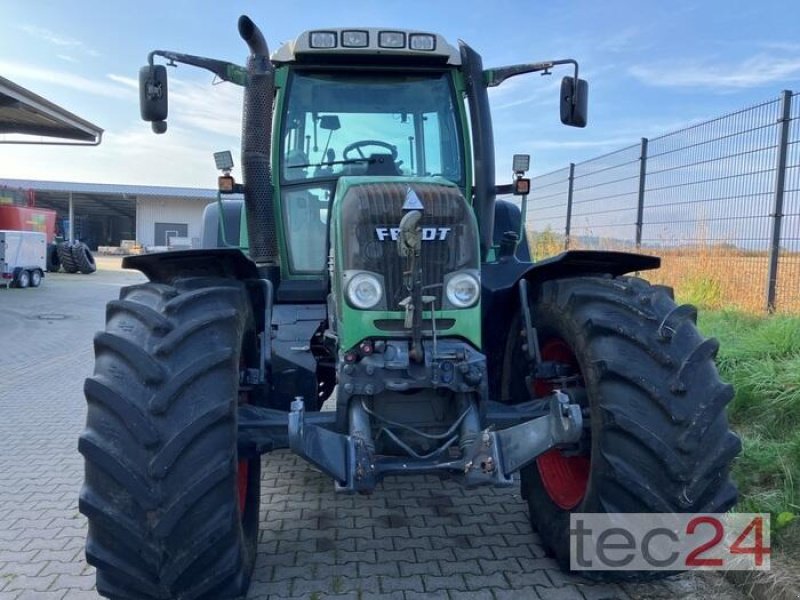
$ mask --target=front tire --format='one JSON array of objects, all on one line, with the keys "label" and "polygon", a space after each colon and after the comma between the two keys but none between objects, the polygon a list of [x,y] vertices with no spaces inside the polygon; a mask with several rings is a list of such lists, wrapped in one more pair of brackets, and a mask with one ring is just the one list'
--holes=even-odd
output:
[{"label": "front tire", "polygon": [[253,317],[246,291],[242,283],[230,280],[192,278],[177,281],[171,286],[151,282],[122,289],[119,300],[108,303],[106,330],[95,337],[96,369],[84,386],[88,405],[87,426],[78,443],[85,460],[85,480],[80,497],[80,510],[90,520],[86,546],[87,561],[97,568],[97,590],[108,598],[185,599],[218,599],[238,597],[246,593],[254,562],[258,528],[260,488],[260,458],[239,462],[237,454],[237,405],[246,400],[239,388],[240,371],[252,349]]},{"label": "front tire", "polygon": [[[695,326],[696,311],[690,306],[677,307],[665,290],[636,278],[583,277],[545,282],[530,305],[544,359],[572,365],[585,394],[590,424],[580,456],[565,456],[557,449],[544,454],[521,472],[522,495],[527,498],[531,522],[564,570],[568,570],[570,554],[569,521],[571,513],[725,512],[736,503],[737,492],[729,477],[730,464],[741,448],[739,438],[729,430],[724,408],[734,395],[731,386],[721,381],[713,361],[718,347],[716,340],[702,338]],[[505,381],[511,398],[527,398],[523,352],[517,350],[506,363]],[[636,579],[658,577],[660,572],[586,571],[585,576],[605,580]],[[540,395],[548,392],[546,381],[532,380]]]}]

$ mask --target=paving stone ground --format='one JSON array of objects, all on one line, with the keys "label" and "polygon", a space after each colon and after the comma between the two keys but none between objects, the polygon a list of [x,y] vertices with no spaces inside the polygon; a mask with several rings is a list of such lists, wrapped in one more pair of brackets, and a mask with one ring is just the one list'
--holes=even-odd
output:
[{"label": "paving stone ground", "polygon": [[[714,575],[688,574],[654,584],[594,585],[558,570],[531,531],[518,487],[466,491],[455,483],[435,477],[388,478],[371,497],[334,495],[332,483],[303,461],[284,451],[264,456],[259,550],[249,599],[295,598],[410,599],[486,599],[603,600],[743,598],[733,587]],[[0,290],[0,600],[96,600],[93,569],[85,563],[83,549],[87,523],[76,507],[84,466],[76,448],[85,417],[82,384],[92,368],[91,336],[103,326],[105,302],[117,297],[120,286],[141,281],[141,275],[118,270],[119,259],[99,259],[100,271],[92,276],[50,274],[38,290]]]}]

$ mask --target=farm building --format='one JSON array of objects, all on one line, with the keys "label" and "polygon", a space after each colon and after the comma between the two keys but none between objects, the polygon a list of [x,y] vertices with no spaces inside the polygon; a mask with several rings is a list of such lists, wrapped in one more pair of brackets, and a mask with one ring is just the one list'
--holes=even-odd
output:
[{"label": "farm building", "polygon": [[181,246],[188,242],[197,248],[201,232],[203,210],[211,202],[217,201],[217,190],[209,189],[45,181],[0,178],[0,203],[34,203],[37,208],[53,209],[57,212],[56,229],[66,240],[72,222],[73,237],[85,242],[93,249],[103,246],[120,246],[124,240],[134,241],[145,248],[173,246],[174,238],[181,238]]},{"label": "farm building", "polygon": [[[186,188],[9,179],[0,179],[0,205],[11,205],[28,208],[49,209],[56,211],[55,234],[64,239],[79,239],[95,250],[100,246],[120,246],[123,241],[130,241],[146,248],[174,246],[173,241],[180,237],[182,247],[199,245],[203,211],[207,204],[216,200],[217,190]],[[23,144],[95,145],[101,144],[103,129],[6,78],[0,77],[0,144]]]}]

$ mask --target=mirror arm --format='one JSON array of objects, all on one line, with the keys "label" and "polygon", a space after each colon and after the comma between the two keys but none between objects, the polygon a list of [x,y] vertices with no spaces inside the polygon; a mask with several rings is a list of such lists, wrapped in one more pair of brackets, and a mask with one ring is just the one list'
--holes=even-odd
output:
[{"label": "mirror arm", "polygon": [[205,69],[211,72],[220,79],[226,81],[242,86],[246,85],[247,77],[247,73],[245,68],[228,62],[192,55],[162,50],[154,50],[148,54],[148,64],[153,65],[155,56],[159,56],[167,59],[172,66],[177,66],[173,63],[181,63]]},{"label": "mirror arm", "polygon": [[496,87],[508,79],[518,75],[536,72],[544,72],[548,74],[549,70],[555,66],[570,64],[574,66],[574,77],[577,82],[579,67],[577,62],[573,59],[564,59],[534,63],[528,63],[501,67],[484,70],[484,79],[487,87]]}]

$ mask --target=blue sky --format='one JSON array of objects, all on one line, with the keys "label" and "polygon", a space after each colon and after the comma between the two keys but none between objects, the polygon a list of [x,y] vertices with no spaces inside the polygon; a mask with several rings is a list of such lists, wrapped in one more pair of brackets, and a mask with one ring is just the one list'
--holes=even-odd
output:
[{"label": "blue sky", "polygon": [[235,30],[239,14],[249,14],[262,29],[272,50],[306,29],[335,26],[388,26],[441,32],[452,44],[463,38],[483,55],[485,67],[568,57],[576,58],[590,84],[589,126],[582,130],[559,125],[557,85],[565,70],[547,78],[531,75],[510,80],[492,93],[499,182],[505,180],[513,152],[531,153],[534,173],[542,173],[638,142],[639,137],[656,135],[776,96],[783,89],[800,90],[800,3],[795,0],[660,2],[641,0],[525,1],[309,0],[242,2],[1,0],[0,74],[63,106],[107,130],[101,147],[90,148],[0,145],[0,178],[24,178],[117,183],[214,187],[216,175],[211,154],[218,149],[239,150],[241,89],[229,84],[211,86],[211,74],[184,66],[170,72],[171,100],[169,133],[156,137],[138,116],[137,74],[149,51],[157,47],[244,63],[247,49]]}]

